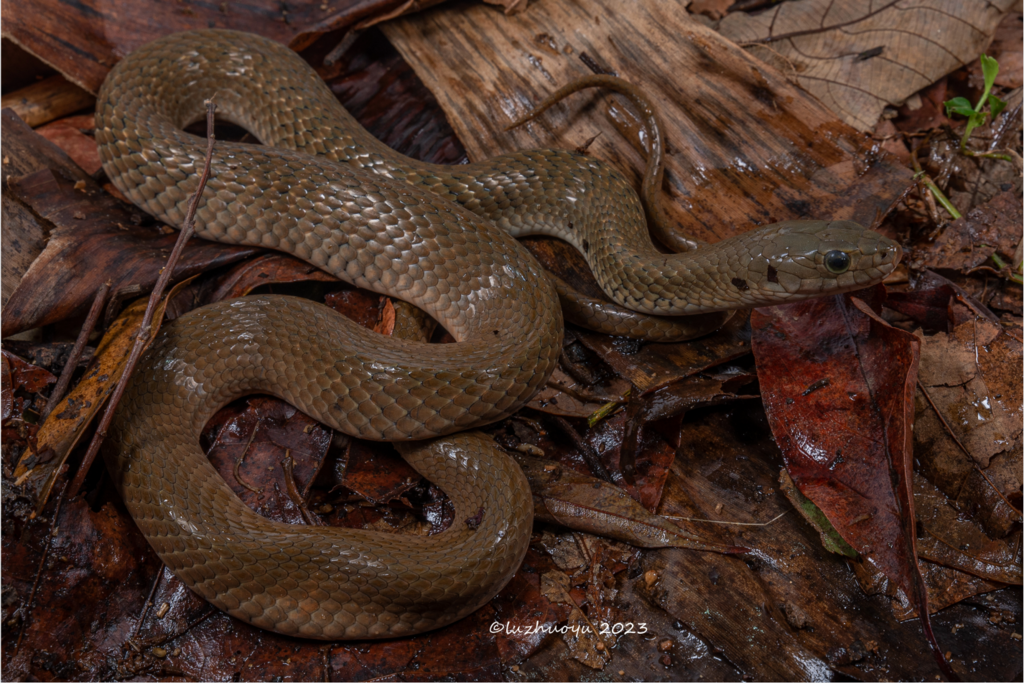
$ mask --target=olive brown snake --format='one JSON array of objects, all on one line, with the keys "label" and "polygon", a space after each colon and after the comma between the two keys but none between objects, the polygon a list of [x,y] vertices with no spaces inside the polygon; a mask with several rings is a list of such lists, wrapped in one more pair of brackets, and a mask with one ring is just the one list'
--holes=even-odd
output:
[{"label": "olive brown snake", "polygon": [[[562,339],[562,317],[554,287],[513,235],[548,234],[568,241],[583,253],[602,287],[619,307],[664,316],[747,308],[866,287],[887,276],[901,256],[897,244],[848,222],[792,222],[771,226],[683,254],[663,255],[651,243],[639,198],[620,174],[594,158],[559,150],[522,151],[465,166],[441,167],[408,159],[386,147],[360,127],[303,59],[273,41],[238,32],[210,30],[171,35],[142,47],[114,67],[98,96],[96,136],[106,172],[118,189],[144,210],[172,225],[180,225],[205,158],[205,142],[181,129],[204,115],[204,100],[214,97],[220,117],[251,130],[264,145],[218,142],[196,220],[197,235],[217,241],[264,246],[296,255],[352,284],[409,301],[430,314],[458,340],[454,345],[432,345],[382,337],[311,301],[270,295],[231,300],[202,308],[165,325],[137,368],[109,431],[103,453],[132,516],[159,556],[186,584],[219,608],[256,626],[288,634],[324,639],[394,637],[432,629],[467,615],[492,597],[514,573],[526,550],[532,524],[531,492],[518,466],[478,432],[422,441],[494,422],[516,411],[543,385],[557,362]],[[448,531],[429,537],[274,523],[255,514],[233,494],[200,450],[197,437],[214,411],[233,399],[251,393],[272,393],[333,428],[369,440],[396,440],[405,459],[453,498],[458,515]]]}]

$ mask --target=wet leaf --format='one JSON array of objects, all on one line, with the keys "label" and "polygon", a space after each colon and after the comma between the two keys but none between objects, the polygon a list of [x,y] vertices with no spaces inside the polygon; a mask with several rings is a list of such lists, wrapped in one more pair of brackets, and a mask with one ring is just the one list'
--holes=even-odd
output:
[{"label": "wet leaf", "polygon": [[35,443],[38,430],[37,419],[46,401],[46,397],[32,397],[56,382],[57,378],[45,369],[31,364],[4,349],[2,353],[2,376],[0,376],[0,407],[2,407],[2,428],[4,461],[5,467],[9,467],[26,446],[32,447]]},{"label": "wet leaf", "polygon": [[3,355],[5,363],[4,406],[4,417],[7,418],[8,399],[6,395],[10,392],[19,391],[35,394],[40,392],[50,385],[56,382],[57,378],[51,373],[45,369],[29,363],[15,355],[4,350]]},{"label": "wet leaf", "polygon": [[915,505],[919,535],[917,546],[919,557],[993,582],[1020,585],[1022,581],[1022,573],[1018,551],[1020,544],[1020,535],[1019,531],[1005,539],[996,540],[989,537],[978,523],[964,518],[944,493],[920,475],[914,475]]},{"label": "wet leaf", "polygon": [[780,4],[759,14],[731,13],[719,25],[720,33],[738,43],[750,46],[755,55],[788,67],[800,85],[817,97],[847,123],[864,131],[872,129],[885,105],[898,105],[911,95],[950,72],[977,58],[1014,0],[1001,0],[983,3],[978,1],[950,3],[939,0],[927,0],[915,4],[862,2],[837,5],[827,0],[807,0]]},{"label": "wet leaf", "polygon": [[569,615],[570,607],[550,598],[543,592],[541,576],[554,569],[551,559],[537,551],[531,545],[520,569],[508,584],[491,603],[496,609],[495,621],[500,625],[497,641],[502,662],[506,665],[517,664],[539,649],[546,640],[552,637],[555,626],[563,622]]},{"label": "wet leaf", "polygon": [[210,302],[248,295],[255,288],[266,285],[307,281],[338,282],[337,278],[306,262],[286,254],[272,253],[247,260],[231,269],[218,283],[217,287],[210,296]]},{"label": "wet leaf", "polygon": [[[984,316],[976,316],[961,305],[957,304],[966,314],[950,333],[941,332],[925,338],[922,348],[920,382],[917,395],[914,438],[923,474],[956,502],[958,508],[978,521],[995,538],[1003,538],[1020,520],[1022,413],[1022,346],[1020,341],[1007,334],[1000,324]],[[1008,498],[1016,496],[1016,507]]]},{"label": "wet leaf", "polygon": [[[586,153],[612,164],[636,189],[646,163],[642,140],[626,122],[631,116],[618,97],[595,91],[576,95],[545,113],[541,119],[507,132],[505,127],[562,84],[594,71],[612,73],[642,86],[665,121],[663,135],[672,151],[666,155],[665,207],[671,221],[693,237],[713,242],[770,222],[796,218],[840,217],[869,225],[907,185],[911,174],[871,148],[863,138],[771,67],[690,18],[682,0],[622,5],[611,0],[588,0],[572,3],[538,3],[510,18],[482,6],[444,4],[428,12],[384,24],[381,29],[414,68],[439,101],[473,162],[503,153],[536,148],[574,149],[598,135]],[[438,41],[437,35],[459,35],[460,40]],[[702,74],[702,78],[680,78],[680,74]]]},{"label": "wet leaf", "polygon": [[[913,398],[920,352],[920,340],[883,322],[863,301],[848,295],[756,310],[752,316],[753,344],[766,411],[789,472],[802,493],[818,506],[844,540],[902,590],[916,606],[927,606],[927,593],[917,564],[912,489]],[[922,625],[941,669],[949,670],[926,620]],[[879,297],[870,290],[859,296]]]},{"label": "wet leaf", "polygon": [[[80,497],[64,503],[51,540],[49,533],[52,503],[46,515],[27,521],[5,520],[16,529],[4,533],[3,558],[4,597],[12,596],[18,605],[19,618],[4,627],[4,679],[109,680],[119,679],[117,656],[134,629],[144,608],[152,578],[156,573],[160,563],[128,517],[111,503],[94,512]],[[32,606],[27,605],[33,581],[44,553],[47,557]],[[14,641],[22,627],[25,623],[21,647],[13,654]],[[77,654],[72,659],[64,656],[69,653]]]},{"label": "wet leaf", "polygon": [[858,555],[855,549],[845,542],[822,511],[809,499],[801,493],[786,470],[781,470],[779,479],[782,490],[793,505],[801,514],[820,534],[822,543],[827,551],[855,559]]},{"label": "wet leaf", "polygon": [[[332,431],[279,399],[268,397],[254,397],[229,405],[211,419],[210,424],[219,426],[207,452],[209,459],[232,489],[248,506],[261,515],[272,520],[294,524],[307,524],[306,500],[321,468],[332,438]],[[287,457],[291,460],[291,476],[298,491],[298,501],[290,491],[288,477],[283,462]]]},{"label": "wet leaf", "polygon": [[659,516],[651,514],[620,488],[592,477],[581,474],[551,462],[522,455],[515,456],[526,475],[534,495],[535,519],[552,522],[574,529],[616,539],[644,548],[676,547],[730,554],[745,553],[745,548],[719,544],[701,539]]},{"label": "wet leaf", "polygon": [[913,268],[950,269],[966,273],[988,262],[994,271],[998,268],[989,260],[996,253],[1007,262],[1011,262],[1013,253],[1021,239],[1020,229],[1023,219],[1019,193],[1003,192],[996,196],[987,204],[946,225],[936,236],[934,242],[923,248],[916,248],[908,264]]},{"label": "wet leaf", "polygon": [[587,418],[607,403],[610,399],[622,397],[629,389],[631,383],[619,377],[614,377],[596,387],[579,381],[565,372],[560,367],[556,367],[547,385],[536,394],[527,405],[531,408],[554,415],[577,418]]},{"label": "wet leaf", "polygon": [[549,600],[567,605],[571,610],[565,624],[558,626],[561,637],[568,647],[572,657],[593,669],[602,670],[611,656],[599,633],[599,628],[588,619],[570,593],[570,578],[559,570],[552,570],[541,576],[541,591]]},{"label": "wet leaf", "polygon": [[359,440],[352,440],[345,451],[344,457],[339,459],[337,467],[341,474],[336,485],[346,488],[369,502],[377,504],[386,504],[399,498],[420,482],[421,476],[391,448],[382,444],[372,444]]},{"label": "wet leaf", "polygon": [[643,391],[686,377],[750,353],[750,337],[749,316],[737,315],[732,318],[719,330],[705,337],[685,343],[648,345],[632,340],[611,337],[582,330],[576,332],[581,343],[593,351],[617,373]]},{"label": "wet leaf", "polygon": [[731,373],[707,377],[703,376],[691,376],[671,381],[643,392],[632,392],[625,414],[625,428],[620,449],[620,466],[627,479],[633,474],[635,455],[643,439],[643,432],[647,423],[672,418],[681,419],[689,409],[699,406],[713,405],[743,399],[756,399],[757,395],[743,395],[735,393],[739,388],[757,380],[755,375],[737,371]]}]

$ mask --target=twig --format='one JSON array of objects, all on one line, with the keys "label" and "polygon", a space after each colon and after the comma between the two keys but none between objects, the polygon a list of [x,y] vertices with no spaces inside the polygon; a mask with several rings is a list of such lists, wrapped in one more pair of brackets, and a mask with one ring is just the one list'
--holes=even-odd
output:
[{"label": "twig", "polygon": [[128,640],[129,645],[138,652],[138,649],[134,643],[140,633],[142,624],[147,616],[149,611],[153,604],[153,601],[163,575],[165,565],[161,563],[161,566],[157,574],[136,625],[132,635]]},{"label": "twig", "polygon": [[57,383],[40,417],[40,423],[44,422],[63,397],[67,390],[78,363],[81,357],[87,342],[103,310],[110,287],[110,280],[101,285],[97,291],[93,302],[82,329],[78,337]]},{"label": "twig", "polygon": [[284,458],[281,462],[285,480],[287,495],[298,508],[307,525],[324,525],[324,523],[310,511],[303,497],[300,493],[294,477],[293,468],[294,462],[289,449],[287,449]]},{"label": "twig", "polygon": [[358,29],[350,29],[341,40],[323,59],[323,64],[326,68],[332,66],[340,60],[344,55],[354,44],[358,38],[362,35],[362,31]]},{"label": "twig", "polygon": [[568,386],[553,379],[549,379],[546,384],[551,388],[585,402],[605,404],[608,403],[620,403],[625,400],[620,397],[613,397],[591,393],[581,389]]},{"label": "twig", "polygon": [[690,518],[688,517],[663,515],[661,517],[674,520],[681,520],[691,522],[699,522],[723,525],[746,526],[765,527],[772,524],[791,511],[785,511],[771,520],[763,523],[747,523],[741,522],[719,521],[707,519]]},{"label": "twig", "polygon": [[66,481],[57,502],[38,569],[31,589],[29,598],[25,605],[26,614],[22,617],[22,622],[12,657],[16,656],[18,652],[31,615],[32,607],[37,591],[42,572],[46,564],[51,546],[58,523],[60,512],[68,490],[68,485]]},{"label": "twig", "polygon": [[149,340],[152,321],[155,310],[166,288],[185,245],[194,231],[194,219],[198,204],[209,178],[215,139],[214,132],[214,116],[216,105],[209,99],[206,103],[207,111],[207,148],[204,168],[197,187],[190,201],[186,217],[175,245],[151,293],[144,316],[124,370],[106,407],[103,416],[71,486],[72,496],[77,495],[106,435],[114,413],[127,385],[128,380]]},{"label": "twig", "polygon": [[628,400],[631,394],[631,390],[627,390],[622,396],[622,401],[609,402],[603,405],[587,418],[588,427],[592,428],[598,423],[622,408],[623,404]]},{"label": "twig", "polygon": [[240,473],[240,467],[250,448],[253,442],[260,425],[261,418],[258,410],[255,410],[257,421],[242,453],[239,458],[235,461],[233,468],[233,475],[236,481],[250,491],[256,494],[261,494],[263,490],[252,486],[243,480]]}]

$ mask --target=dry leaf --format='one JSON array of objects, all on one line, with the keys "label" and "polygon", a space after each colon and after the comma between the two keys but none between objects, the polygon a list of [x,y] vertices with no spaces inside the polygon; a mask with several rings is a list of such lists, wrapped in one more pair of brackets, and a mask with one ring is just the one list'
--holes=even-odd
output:
[{"label": "dry leaf", "polygon": [[895,0],[880,3],[875,0],[803,0],[783,3],[770,10],[759,14],[732,13],[722,20],[718,31],[741,45],[748,45],[756,56],[789,69],[800,85],[819,99],[847,123],[865,132],[873,128],[885,105],[900,105],[905,99],[946,74],[976,59],[988,43],[1004,14],[1016,0],[922,0],[918,2]]},{"label": "dry leaf", "polygon": [[567,646],[572,657],[590,667],[599,670],[603,669],[610,656],[609,650],[598,633],[598,627],[591,623],[570,594],[570,578],[565,574],[557,570],[552,570],[541,575],[541,590],[543,595],[553,602],[562,603],[571,606],[571,612],[566,622],[557,628]]},{"label": "dry leaf", "polygon": [[[148,298],[141,298],[132,303],[110,326],[98,346],[90,366],[82,380],[54,409],[39,430],[37,452],[26,453],[16,467],[14,475],[18,483],[33,482],[38,488],[38,509],[42,508],[45,504],[58,472],[94,417],[104,405],[123,373],[148,303]],[[193,280],[194,276],[173,287],[156,307],[150,328],[149,341],[154,338],[162,323],[166,306],[177,294]]]}]

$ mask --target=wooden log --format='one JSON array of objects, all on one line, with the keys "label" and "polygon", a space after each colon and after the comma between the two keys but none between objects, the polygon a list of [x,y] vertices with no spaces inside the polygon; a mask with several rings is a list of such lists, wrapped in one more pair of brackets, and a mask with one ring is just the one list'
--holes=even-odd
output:
[{"label": "wooden log", "polygon": [[759,225],[793,218],[838,218],[870,224],[910,180],[910,172],[894,163],[865,136],[851,128],[781,74],[716,33],[688,18],[685,0],[652,0],[622,4],[613,0],[539,3],[512,17],[486,5],[445,5],[382,25],[382,29],[438,99],[473,161],[516,149],[551,147],[572,149],[597,136],[587,152],[612,164],[639,185],[644,162],[633,116],[617,95],[578,93],[525,126],[507,133],[504,128],[561,85],[596,71],[617,74],[642,87],[662,113],[667,144],[665,189],[670,198],[669,215],[690,235],[713,242]]},{"label": "wooden log", "polygon": [[58,74],[3,96],[2,101],[2,108],[10,108],[27,124],[33,128],[94,105],[95,97]]}]

